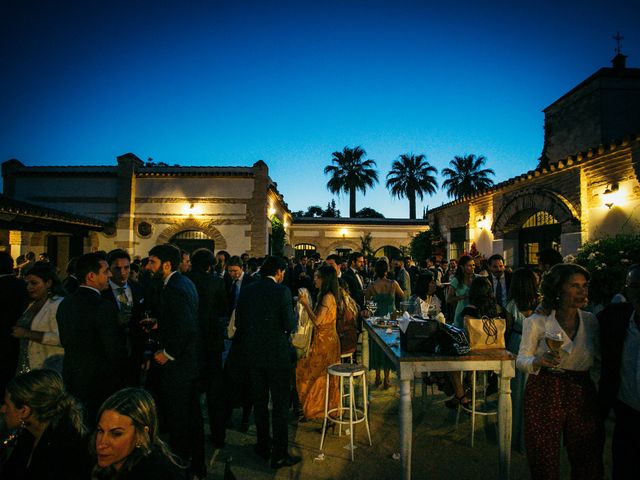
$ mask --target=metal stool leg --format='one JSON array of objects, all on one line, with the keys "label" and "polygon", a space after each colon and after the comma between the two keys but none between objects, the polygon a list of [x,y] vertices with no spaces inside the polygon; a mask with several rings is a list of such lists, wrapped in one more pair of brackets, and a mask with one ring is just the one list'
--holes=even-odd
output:
[{"label": "metal stool leg", "polygon": [[322,433],[321,437],[320,450],[322,450],[323,446],[328,418],[328,414],[329,392],[329,379],[330,377],[328,373],[326,374],[325,397],[324,418],[323,422]]},{"label": "metal stool leg", "polygon": [[472,409],[471,426],[472,431],[471,434],[471,447],[475,446],[474,445],[475,428],[476,406],[476,372],[475,369],[472,373],[472,390],[471,411]]},{"label": "metal stool leg", "polygon": [[[344,396],[345,398],[344,391],[344,385],[343,378],[342,375],[339,379],[340,404],[339,405],[339,417],[341,422],[343,420],[343,416]],[[339,438],[341,436],[342,432],[342,423],[339,423],[338,434]]]},{"label": "metal stool leg", "polygon": [[367,432],[370,447],[372,444],[368,419],[367,390],[367,381],[366,374],[362,376],[363,388],[363,400],[364,406],[363,408],[365,420],[365,424]]},{"label": "metal stool leg", "polygon": [[353,387],[353,375],[350,375],[349,380],[349,414],[350,438],[351,456],[351,460],[354,461],[354,436],[355,432],[354,431],[353,416],[355,412],[355,407]]}]

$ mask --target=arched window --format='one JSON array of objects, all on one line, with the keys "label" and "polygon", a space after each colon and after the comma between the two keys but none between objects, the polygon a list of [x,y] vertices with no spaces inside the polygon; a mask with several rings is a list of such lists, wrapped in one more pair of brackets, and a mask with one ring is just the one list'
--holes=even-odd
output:
[{"label": "arched window", "polygon": [[558,222],[550,213],[543,211],[538,211],[531,216],[526,220],[522,226],[522,228],[531,228],[549,225],[557,224]]},{"label": "arched window", "polygon": [[178,233],[169,240],[171,241],[169,242],[190,253],[199,248],[206,248],[215,253],[215,242],[206,234],[200,231],[194,230],[187,230]]},{"label": "arched window", "polygon": [[295,258],[297,259],[303,256],[309,256],[315,254],[317,249],[315,245],[307,243],[299,243],[301,244],[296,244],[294,248],[295,252]]}]

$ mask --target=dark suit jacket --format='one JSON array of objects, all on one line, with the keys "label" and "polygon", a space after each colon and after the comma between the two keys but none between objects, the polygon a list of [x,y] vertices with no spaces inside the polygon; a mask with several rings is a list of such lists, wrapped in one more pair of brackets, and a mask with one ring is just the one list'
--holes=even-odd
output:
[{"label": "dark suit jacket", "polygon": [[597,316],[600,328],[601,366],[600,384],[598,392],[602,415],[606,417],[616,401],[620,385],[620,374],[623,345],[633,310],[633,306],[628,303],[609,304]]},{"label": "dark suit jacket", "polygon": [[77,290],[79,286],[79,282],[75,276],[68,275],[63,282],[63,286],[67,294],[71,294]]},{"label": "dark suit jacket", "polygon": [[158,374],[163,388],[170,388],[176,385],[187,386],[196,380],[199,372],[198,353],[200,340],[198,321],[198,296],[196,288],[193,282],[178,272],[175,272],[170,278],[160,294],[158,316],[158,336],[160,347],[176,360],[169,360],[165,365],[153,364]]},{"label": "dark suit jacket", "polygon": [[25,282],[13,275],[0,277],[0,308],[2,311],[0,314],[0,392],[4,393],[4,389],[8,381],[14,376],[17,366],[19,346],[19,340],[11,336],[12,329],[21,315],[27,307],[29,300]]},{"label": "dark suit jacket", "polygon": [[0,478],[4,480],[36,480],[85,480],[89,478],[94,460],[89,457],[88,438],[80,435],[71,424],[68,418],[64,417],[55,426],[49,425],[44,432],[34,451],[33,446],[35,440],[32,434],[25,429],[20,432],[10,456],[0,470]]},{"label": "dark suit jacket", "polygon": [[[356,277],[356,275],[350,267],[346,272],[344,272],[341,278],[344,279],[348,286],[350,295],[356,302],[360,308],[361,311],[364,307],[364,291],[360,285],[360,283]],[[360,276],[364,285],[364,278],[360,274]]]},{"label": "dark suit jacket", "polygon": [[[80,287],[77,291],[67,297],[61,302],[57,312],[57,319],[61,344],[65,350],[63,365],[63,377],[69,392],[82,401],[86,402],[89,415],[95,414],[101,402],[121,387],[127,357],[125,336],[118,324],[118,312],[114,304],[102,298],[100,294],[89,288]],[[95,419],[88,417],[90,423]]]},{"label": "dark suit jacket", "polygon": [[[230,316],[234,306],[235,294],[233,284],[233,279],[227,290],[227,295],[228,315]],[[240,284],[240,294],[244,288],[249,285],[255,282],[257,280],[245,273],[242,277],[242,280]]]},{"label": "dark suit jacket", "polygon": [[[140,366],[143,362],[143,354],[146,342],[148,336],[141,326],[140,321],[143,317],[146,308],[144,290],[137,282],[129,281],[128,284],[131,289],[133,303],[131,314],[131,318],[128,325],[120,325],[121,329],[128,339],[129,351],[129,360],[126,369],[126,385],[133,386],[137,384],[139,374]],[[102,297],[111,302],[119,309],[119,305],[116,297],[110,285],[107,289],[101,292]]]},{"label": "dark suit jacket", "polygon": [[[503,292],[504,303],[506,307],[506,305],[508,296],[508,292],[510,287],[511,277],[511,273],[505,271],[503,274],[505,279],[506,291]],[[491,283],[493,289],[493,276],[489,271],[489,277],[488,275],[489,280]]]},{"label": "dark suit jacket", "polygon": [[185,275],[195,284],[199,300],[198,315],[198,322],[203,342],[202,341],[204,366],[209,364],[208,360],[213,353],[218,354],[224,350],[224,326],[220,318],[226,317],[228,312],[227,301],[227,293],[225,289],[224,281],[210,273],[193,270]]},{"label": "dark suit jacket", "polygon": [[265,365],[275,369],[284,369],[291,368],[292,364],[289,335],[296,327],[290,290],[286,287],[273,281],[273,279],[266,277],[252,284],[241,290],[236,311],[236,326],[237,330],[234,337],[234,347],[237,343],[244,359],[248,361],[250,365],[255,364]]}]

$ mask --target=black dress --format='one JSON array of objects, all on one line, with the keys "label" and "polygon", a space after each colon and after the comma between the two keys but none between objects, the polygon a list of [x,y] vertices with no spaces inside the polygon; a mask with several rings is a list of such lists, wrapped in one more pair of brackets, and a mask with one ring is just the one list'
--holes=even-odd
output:
[{"label": "black dress", "polygon": [[188,470],[180,468],[170,461],[167,457],[157,450],[152,450],[150,454],[144,457],[130,470],[126,472],[122,472],[114,479],[121,480],[186,480]]},{"label": "black dress", "polygon": [[57,425],[48,427],[43,434],[34,451],[29,465],[27,466],[34,442],[34,436],[25,429],[21,432],[6,463],[0,467],[0,480],[85,480],[89,478],[91,467],[87,439],[79,434],[70,423],[68,419],[63,419]]}]

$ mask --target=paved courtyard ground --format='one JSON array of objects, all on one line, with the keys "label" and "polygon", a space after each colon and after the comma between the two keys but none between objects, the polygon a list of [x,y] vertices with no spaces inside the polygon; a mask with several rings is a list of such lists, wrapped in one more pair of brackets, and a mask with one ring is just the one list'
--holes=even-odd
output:
[{"label": "paved courtyard ground", "polygon": [[[302,456],[302,462],[296,466],[275,471],[254,453],[255,429],[253,424],[245,435],[234,428],[227,431],[227,447],[217,452],[211,464],[208,479],[222,479],[225,459],[232,457],[232,470],[238,480],[295,479],[305,480],[346,479],[401,479],[401,461],[393,458],[394,453],[399,453],[399,399],[397,382],[393,382],[389,390],[373,389],[371,393],[370,413],[372,446],[368,445],[365,428],[361,425],[356,431],[355,461],[351,463],[349,450],[344,448],[349,442],[348,437],[328,434],[324,448],[324,459],[319,459],[320,434],[315,431],[322,424],[314,422],[298,423],[292,419],[289,425],[290,450],[294,454]],[[456,411],[444,407],[445,395],[429,388],[424,397],[413,398],[413,478],[417,480],[470,480],[498,478],[498,455],[496,418],[477,419],[475,447],[470,446],[470,416],[462,414],[458,430],[455,426]],[[512,450],[511,479],[530,479],[525,455]],[[608,421],[605,451],[605,470],[610,473],[610,457],[611,425]],[[570,478],[566,456],[563,452],[562,478]],[[240,414],[236,409],[233,420],[235,426],[239,426]],[[208,454],[210,459],[214,453],[209,446]],[[495,394],[488,400],[497,402]]]}]

